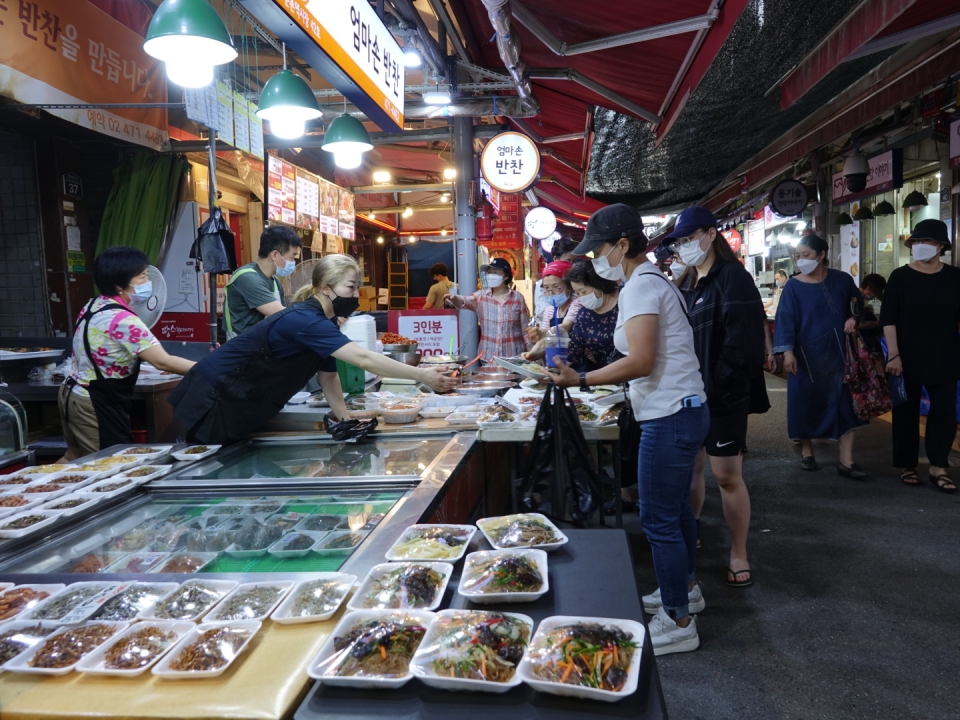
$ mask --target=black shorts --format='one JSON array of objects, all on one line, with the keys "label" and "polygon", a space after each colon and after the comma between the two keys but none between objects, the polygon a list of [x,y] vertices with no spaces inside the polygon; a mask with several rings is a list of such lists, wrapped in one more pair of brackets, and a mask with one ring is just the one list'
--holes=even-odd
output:
[{"label": "black shorts", "polygon": [[746,445],[746,438],[748,422],[748,416],[747,407],[735,414],[712,417],[708,434],[704,444],[708,456],[717,457],[731,457],[739,455]]}]

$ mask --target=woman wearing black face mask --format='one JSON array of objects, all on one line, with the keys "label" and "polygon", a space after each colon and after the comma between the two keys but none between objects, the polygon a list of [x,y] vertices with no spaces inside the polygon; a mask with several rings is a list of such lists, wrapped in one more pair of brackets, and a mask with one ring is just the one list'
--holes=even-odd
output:
[{"label": "woman wearing black face mask", "polygon": [[188,373],[170,398],[176,418],[187,430],[188,439],[198,442],[228,444],[254,432],[283,408],[284,404],[316,373],[334,417],[341,420],[349,419],[334,359],[340,359],[377,375],[417,380],[440,392],[450,390],[458,381],[426,368],[415,368],[362,348],[342,334],[335,323],[336,317],[347,317],[357,309],[360,280],[359,267],[354,259],[346,255],[328,255],[313,269],[312,284],[300,289],[290,307],[269,317],[204,358]]}]

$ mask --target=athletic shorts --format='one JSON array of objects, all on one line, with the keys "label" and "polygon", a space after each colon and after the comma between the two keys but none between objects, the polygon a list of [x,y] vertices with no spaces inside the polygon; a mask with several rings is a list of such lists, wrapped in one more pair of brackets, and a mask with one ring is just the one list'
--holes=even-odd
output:
[{"label": "athletic shorts", "polygon": [[748,422],[748,413],[745,406],[743,411],[734,414],[712,417],[708,434],[704,444],[708,456],[717,457],[730,457],[739,455],[746,446],[746,438]]}]

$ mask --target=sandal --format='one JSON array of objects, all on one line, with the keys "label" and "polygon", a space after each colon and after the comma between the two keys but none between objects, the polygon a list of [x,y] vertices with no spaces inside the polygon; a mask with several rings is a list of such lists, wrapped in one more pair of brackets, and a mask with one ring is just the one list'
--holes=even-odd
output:
[{"label": "sandal", "polygon": [[929,481],[937,487],[941,492],[948,493],[953,493],[957,492],[957,487],[950,479],[947,474],[935,475],[930,474],[929,477]]},{"label": "sandal", "polygon": [[848,467],[839,462],[838,467],[838,474],[842,476],[857,480],[864,480],[869,478],[869,474],[862,470],[856,463],[853,463]]},{"label": "sandal", "polygon": [[814,456],[802,456],[800,465],[801,469],[809,471],[815,471],[820,469],[816,461]]},{"label": "sandal", "polygon": [[901,472],[900,479],[902,483],[911,486],[919,486],[919,477],[915,469],[906,469]]},{"label": "sandal", "polygon": [[[726,584],[731,587],[740,588],[744,588],[752,585],[753,583],[751,570],[747,569],[735,571],[731,568],[727,569],[728,574]],[[746,580],[738,580],[738,576],[747,575]],[[728,578],[732,575],[734,577],[733,582]]]}]

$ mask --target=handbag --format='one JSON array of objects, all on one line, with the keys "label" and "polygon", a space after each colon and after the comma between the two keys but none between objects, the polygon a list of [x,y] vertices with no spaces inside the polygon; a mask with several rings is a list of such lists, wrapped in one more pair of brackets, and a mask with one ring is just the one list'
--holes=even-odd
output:
[{"label": "handbag", "polygon": [[846,336],[846,355],[844,371],[844,381],[849,387],[856,416],[861,420],[869,420],[892,410],[891,394],[886,375],[883,352],[870,352],[859,333]]}]

